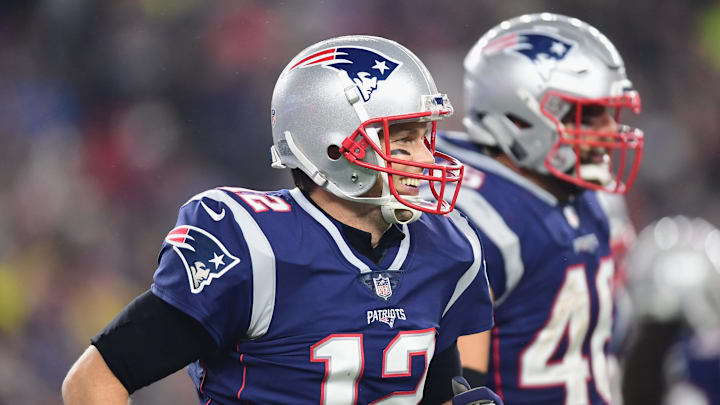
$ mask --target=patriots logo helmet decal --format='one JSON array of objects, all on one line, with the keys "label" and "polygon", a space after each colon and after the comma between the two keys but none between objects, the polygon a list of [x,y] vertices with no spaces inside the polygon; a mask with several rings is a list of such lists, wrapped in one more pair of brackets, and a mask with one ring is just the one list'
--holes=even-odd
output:
[{"label": "patriots logo helmet decal", "polygon": [[380,82],[385,80],[403,63],[395,61],[375,50],[367,48],[346,46],[326,49],[315,53],[301,60],[291,67],[288,72],[298,68],[304,68],[317,65],[345,73],[355,84],[365,102],[369,101],[373,92],[377,89]]},{"label": "patriots logo helmet decal", "polygon": [[214,236],[205,230],[194,226],[184,225],[170,231],[165,240],[178,255],[183,263],[187,273],[191,292],[198,295],[204,287],[211,284],[212,280],[220,277],[240,262],[239,258],[231,254],[225,246]]},{"label": "patriots logo helmet decal", "polygon": [[551,74],[559,61],[563,60],[576,45],[571,41],[549,33],[511,33],[500,37],[489,43],[483,50],[484,53],[490,54],[502,51],[505,52],[511,52],[526,57],[537,67],[540,74],[545,80],[549,80]]}]

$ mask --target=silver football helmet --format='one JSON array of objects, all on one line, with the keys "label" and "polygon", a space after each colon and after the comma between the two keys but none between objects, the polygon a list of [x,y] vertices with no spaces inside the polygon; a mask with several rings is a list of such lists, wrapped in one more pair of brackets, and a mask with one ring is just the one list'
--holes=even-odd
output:
[{"label": "silver football helmet", "polygon": [[[478,143],[499,147],[515,164],[544,174],[548,173],[582,187],[618,193],[625,193],[633,182],[640,163],[644,137],[640,130],[619,124],[617,132],[595,131],[589,129],[583,119],[583,109],[602,107],[613,109],[618,123],[621,110],[628,108],[637,115],[641,108],[639,96],[626,76],[624,63],[613,44],[595,28],[577,19],[550,13],[539,13],[520,16],[503,22],[483,35],[466,56],[464,64],[465,117],[463,121],[469,135]],[[581,147],[601,151],[600,159],[584,162],[580,158]]]},{"label": "silver football helmet", "polygon": [[[398,209],[412,210],[414,221],[424,212],[443,214],[452,211],[459,186],[448,202],[443,201],[447,183],[461,183],[463,167],[456,159],[435,151],[436,122],[452,114],[453,109],[446,95],[439,94],[432,77],[421,61],[411,52],[400,44],[383,38],[357,35],[335,38],[317,43],[300,52],[285,68],[277,81],[272,98],[271,121],[274,144],[271,149],[274,168],[299,168],[321,187],[344,199],[382,206],[383,215],[389,223],[400,222],[394,213]],[[425,143],[439,163],[429,164],[404,160],[390,155],[389,136],[380,137],[380,131],[387,135],[391,124],[414,121],[427,122],[430,127]],[[399,195],[394,186],[391,176],[400,176],[429,182],[436,200],[430,203],[414,196]],[[382,195],[378,197],[362,196],[373,187],[378,179],[383,182]],[[403,171],[393,168],[393,163],[414,168],[417,172]]]},{"label": "silver football helmet", "polygon": [[677,216],[663,218],[645,228],[640,234],[635,245],[628,256],[629,280],[628,288],[637,316],[648,316],[655,320],[665,321],[676,319],[685,319],[698,331],[720,327],[720,231],[704,219]]}]

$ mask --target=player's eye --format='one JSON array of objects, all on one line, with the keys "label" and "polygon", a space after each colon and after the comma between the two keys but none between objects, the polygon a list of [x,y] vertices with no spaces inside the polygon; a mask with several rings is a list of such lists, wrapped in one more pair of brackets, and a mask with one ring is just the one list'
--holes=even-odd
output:
[{"label": "player's eye", "polygon": [[577,110],[579,108],[581,108],[581,124],[586,125],[591,125],[592,120],[605,114],[607,108],[603,105],[594,104],[590,105],[579,106],[573,106],[563,118],[562,121],[564,123],[574,123],[576,118]]},{"label": "player's eye", "polygon": [[587,118],[589,119],[597,117],[604,115],[606,111],[606,107],[602,105],[589,105],[583,107],[582,113],[583,119]]},{"label": "player's eye", "polygon": [[408,143],[412,141],[412,136],[406,132],[407,133],[401,134],[399,135],[391,138],[391,143],[398,144],[404,144]]}]

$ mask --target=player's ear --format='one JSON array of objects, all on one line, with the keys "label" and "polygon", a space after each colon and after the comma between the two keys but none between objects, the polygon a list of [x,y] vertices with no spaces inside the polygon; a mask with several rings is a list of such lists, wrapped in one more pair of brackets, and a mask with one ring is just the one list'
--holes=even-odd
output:
[{"label": "player's ear", "polygon": [[291,174],[293,181],[294,185],[307,193],[311,192],[318,185],[313,181],[300,169],[296,168],[291,170]]}]

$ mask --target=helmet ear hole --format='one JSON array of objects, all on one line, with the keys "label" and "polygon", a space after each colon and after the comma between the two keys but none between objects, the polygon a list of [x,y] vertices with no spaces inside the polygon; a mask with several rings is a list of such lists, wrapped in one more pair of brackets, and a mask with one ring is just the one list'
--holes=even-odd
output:
[{"label": "helmet ear hole", "polygon": [[475,111],[474,114],[474,120],[478,123],[482,123],[487,113],[486,111]]},{"label": "helmet ear hole", "polygon": [[336,145],[329,145],[327,149],[327,154],[330,159],[334,161],[339,160],[342,155],[338,146]]},{"label": "helmet ear hole", "polygon": [[505,113],[506,117],[514,124],[520,129],[527,129],[532,127],[532,124],[523,119],[516,115],[511,113]]}]

